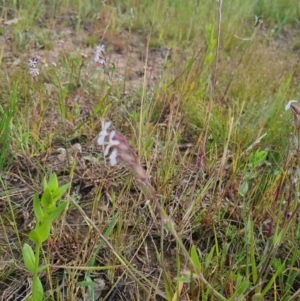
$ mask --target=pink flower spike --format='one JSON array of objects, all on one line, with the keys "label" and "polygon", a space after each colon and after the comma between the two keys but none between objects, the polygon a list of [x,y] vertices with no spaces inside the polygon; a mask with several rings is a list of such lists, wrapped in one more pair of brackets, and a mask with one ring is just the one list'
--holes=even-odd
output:
[{"label": "pink flower spike", "polygon": [[102,121],[102,130],[99,134],[99,136],[97,140],[98,145],[104,145],[105,143],[104,141],[106,136],[110,135],[109,134],[107,130],[111,124],[111,122],[110,121],[106,122]]},{"label": "pink flower spike", "polygon": [[109,157],[111,166],[113,166],[117,164],[117,159],[116,161],[117,155],[117,151],[118,150],[114,149]]},{"label": "pink flower spike", "polygon": [[120,144],[120,142],[116,140],[113,140],[114,137],[116,132],[115,131],[111,131],[109,137],[109,141],[104,153],[104,156],[107,156],[109,152],[110,148]]},{"label": "pink flower spike", "polygon": [[118,141],[119,142],[118,146],[118,150],[124,152],[128,152],[130,153],[132,149],[131,148],[130,146],[123,135],[118,132],[115,132],[114,137],[113,136],[114,140],[114,141]]}]

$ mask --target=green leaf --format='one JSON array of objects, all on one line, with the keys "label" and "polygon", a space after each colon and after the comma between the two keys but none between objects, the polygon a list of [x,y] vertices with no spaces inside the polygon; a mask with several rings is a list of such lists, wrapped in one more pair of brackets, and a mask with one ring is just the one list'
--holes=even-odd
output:
[{"label": "green leaf", "polygon": [[257,293],[252,297],[252,301],[264,301],[265,300],[262,294],[261,293]]},{"label": "green leaf", "polygon": [[215,250],[215,246],[213,246],[210,251],[208,255],[207,255],[205,259],[205,263],[204,263],[206,268],[208,268],[211,264],[213,255],[214,255]]},{"label": "green leaf", "polygon": [[44,217],[44,213],[41,207],[40,200],[37,193],[36,195],[35,193],[33,200],[33,206],[34,212],[38,222],[42,221]]},{"label": "green leaf", "polygon": [[[95,292],[94,290],[95,282],[93,282],[91,278],[88,273],[86,276],[85,274],[85,281],[82,282],[81,286],[87,286],[88,288],[88,292],[90,296],[91,300],[95,300]],[[90,272],[90,271],[91,270],[87,271]]]},{"label": "green leaf", "polygon": [[35,268],[35,256],[33,251],[30,245],[29,245],[25,243],[23,246],[22,250],[23,260],[27,269],[32,273],[34,272]]},{"label": "green leaf", "polygon": [[42,301],[44,296],[44,292],[42,284],[39,278],[35,279],[37,280],[37,286],[35,291],[33,291],[32,298],[34,298],[34,301]]},{"label": "green leaf", "polygon": [[[242,277],[239,278],[243,279],[239,282],[239,285],[238,285],[234,294],[234,296],[242,296],[245,292],[250,290],[251,286],[250,282],[246,279]],[[234,300],[234,298],[231,299]]]},{"label": "green leaf", "polygon": [[42,242],[46,241],[48,239],[50,235],[51,225],[51,221],[49,221],[46,219],[43,223],[37,230],[39,235],[40,235],[41,241]]},{"label": "green leaf", "polygon": [[29,239],[35,242],[40,243],[41,243],[47,240],[50,235],[51,223],[51,221],[49,221],[48,216],[44,222],[40,225],[37,225],[36,228],[29,233]]},{"label": "green leaf", "polygon": [[198,256],[197,251],[194,245],[193,244],[191,251],[191,258],[194,266],[197,270],[199,273],[201,270],[201,264]]},{"label": "green leaf", "polygon": [[29,239],[34,242],[38,243],[42,243],[42,241],[41,237],[39,233],[36,229],[34,229],[30,231],[29,235]]},{"label": "green leaf", "polygon": [[43,193],[41,200],[41,205],[48,210],[50,210],[54,208],[55,207],[55,203],[53,201],[53,196],[50,188],[48,187],[47,186]]},{"label": "green leaf", "polygon": [[244,197],[247,193],[249,189],[249,185],[247,181],[246,181],[240,186],[239,193],[240,195]]},{"label": "green leaf", "polygon": [[45,191],[48,186],[47,179],[48,178],[44,177],[43,182],[43,190]]},{"label": "green leaf", "polygon": [[42,272],[43,271],[49,267],[49,264],[41,266],[38,268],[38,273]]},{"label": "green leaf", "polygon": [[64,185],[56,190],[53,194],[53,201],[56,202],[64,195],[69,188],[70,187],[70,183],[68,183]]},{"label": "green leaf", "polygon": [[48,215],[45,220],[46,221],[51,223],[56,220],[65,209],[68,203],[66,202],[62,202],[59,206]]},{"label": "green leaf", "polygon": [[77,283],[78,285],[84,287],[89,287],[87,286],[92,287],[93,287],[97,285],[98,284],[92,281],[82,281]]},{"label": "green leaf", "polygon": [[58,189],[58,181],[57,177],[55,173],[52,173],[50,176],[50,178],[48,182],[48,187],[53,191],[54,191]]},{"label": "green leaf", "polygon": [[59,188],[59,191],[61,196],[65,194],[68,190],[70,186],[70,183],[68,183]]},{"label": "green leaf", "polygon": [[190,283],[191,281],[191,277],[185,276],[186,277],[181,277],[177,278],[177,281],[180,283]]},{"label": "green leaf", "polygon": [[274,274],[274,271],[271,278],[269,281],[264,287],[261,293],[262,296],[264,296],[268,293],[270,289],[274,284],[274,283],[279,275],[282,275],[282,268],[284,268],[285,264],[283,261],[282,266],[283,267],[278,266],[277,271],[276,269]]}]

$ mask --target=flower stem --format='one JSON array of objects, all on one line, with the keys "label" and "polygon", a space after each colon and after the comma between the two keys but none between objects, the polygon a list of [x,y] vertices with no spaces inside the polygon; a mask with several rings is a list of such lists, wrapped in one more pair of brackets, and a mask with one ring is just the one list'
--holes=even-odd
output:
[{"label": "flower stem", "polygon": [[32,296],[34,300],[40,300],[39,297],[39,292],[40,294],[38,287],[38,277],[39,259],[40,251],[41,247],[41,243],[37,242],[36,241],[35,254],[35,265],[33,275],[32,293]]}]

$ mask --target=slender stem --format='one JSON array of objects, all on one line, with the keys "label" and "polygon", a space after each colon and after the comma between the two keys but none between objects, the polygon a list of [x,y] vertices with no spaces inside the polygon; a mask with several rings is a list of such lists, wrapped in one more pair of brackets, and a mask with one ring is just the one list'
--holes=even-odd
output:
[{"label": "slender stem", "polygon": [[40,251],[41,247],[41,243],[36,242],[35,253],[35,265],[33,275],[32,292],[32,296],[34,300],[39,300],[38,282],[38,277],[39,259]]},{"label": "slender stem", "polygon": [[297,151],[298,155],[297,157],[298,159],[298,166],[300,166],[300,128],[298,124],[299,122],[298,118],[297,121],[297,125],[298,129],[297,133],[298,147]]},{"label": "slender stem", "polygon": [[212,84],[212,98],[214,98],[215,89],[217,80],[218,59],[219,55],[220,41],[221,30],[222,14],[222,0],[219,0],[218,13],[218,25],[217,40],[216,53],[214,69]]},{"label": "slender stem", "polygon": [[141,99],[140,114],[139,127],[138,146],[138,150],[141,155],[141,145],[142,141],[144,138],[144,105],[146,93],[147,83],[147,75],[148,77],[147,70],[148,63],[149,49],[150,37],[151,33],[150,32],[148,39],[147,38],[146,52],[144,68],[144,75],[143,82]]}]

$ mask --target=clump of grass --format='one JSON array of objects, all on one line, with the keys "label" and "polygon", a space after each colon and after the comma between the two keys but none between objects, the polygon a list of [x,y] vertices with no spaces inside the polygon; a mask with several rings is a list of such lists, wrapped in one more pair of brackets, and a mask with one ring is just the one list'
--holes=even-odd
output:
[{"label": "clump of grass", "polygon": [[300,16],[300,9],[299,5],[295,5],[294,1],[285,1],[281,0],[272,2],[273,1],[262,0],[264,1],[259,1],[255,3],[254,10],[255,15],[263,18],[266,23],[271,25],[277,31],[279,31],[286,27],[295,27],[299,26]]}]

